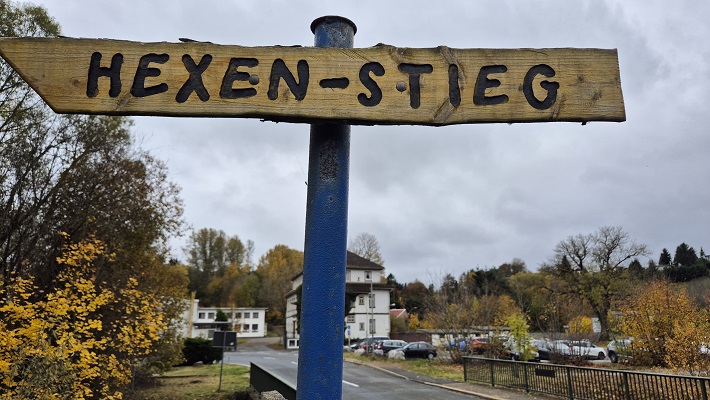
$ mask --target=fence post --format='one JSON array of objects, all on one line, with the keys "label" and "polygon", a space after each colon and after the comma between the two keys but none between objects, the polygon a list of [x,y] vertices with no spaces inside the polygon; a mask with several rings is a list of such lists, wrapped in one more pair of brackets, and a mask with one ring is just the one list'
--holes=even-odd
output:
[{"label": "fence post", "polygon": [[490,369],[491,382],[491,386],[495,387],[494,370],[494,361],[493,359],[489,359]]},{"label": "fence post", "polygon": [[467,382],[467,361],[468,361],[467,357],[464,357],[463,360],[464,378],[464,382]]},{"label": "fence post", "polygon": [[528,363],[526,362],[522,364],[524,371],[524,377],[525,389],[526,393],[529,393],[530,389],[529,391],[528,371]]},{"label": "fence post", "polygon": [[573,384],[572,380],[571,369],[572,368],[566,367],[566,369],[568,381],[569,399],[572,400],[574,400]]},{"label": "fence post", "polygon": [[701,386],[702,398],[704,400],[708,400],[708,399],[707,391],[705,383],[707,382],[703,379],[701,379],[700,382]]},{"label": "fence post", "polygon": [[625,392],[625,396],[626,400],[630,400],[631,398],[630,390],[628,380],[628,375],[626,372],[622,372],[624,386]]}]

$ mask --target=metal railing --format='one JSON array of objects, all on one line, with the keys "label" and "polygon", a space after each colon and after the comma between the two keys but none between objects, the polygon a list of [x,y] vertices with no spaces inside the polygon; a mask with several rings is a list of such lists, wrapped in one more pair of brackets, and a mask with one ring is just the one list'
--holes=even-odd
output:
[{"label": "metal railing", "polygon": [[659,374],[592,368],[482,358],[478,357],[464,357],[464,380],[481,383],[564,397],[573,400],[642,400],[694,400],[698,399],[707,400],[710,387],[710,378]]},{"label": "metal railing", "polygon": [[256,391],[260,393],[274,391],[278,391],[282,397],[288,400],[296,400],[296,388],[277,375],[272,373],[253,363],[250,363],[250,384]]}]

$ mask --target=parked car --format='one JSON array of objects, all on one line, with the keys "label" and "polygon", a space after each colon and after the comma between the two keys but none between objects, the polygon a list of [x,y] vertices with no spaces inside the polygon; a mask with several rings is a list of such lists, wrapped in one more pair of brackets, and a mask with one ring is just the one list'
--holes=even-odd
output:
[{"label": "parked car", "polygon": [[[517,342],[512,338],[511,338],[503,344],[508,353],[508,357],[513,360],[523,360],[523,353],[524,349],[519,346]],[[540,360],[539,354],[531,338],[528,344],[530,347],[531,353],[528,355],[532,357],[525,361],[539,362]]]},{"label": "parked car", "polygon": [[471,353],[478,354],[483,354],[489,345],[490,341],[488,337],[473,337],[469,343],[469,349]]},{"label": "parked car", "polygon": [[597,346],[589,341],[571,341],[570,343],[573,356],[577,356],[586,359],[594,359],[603,360],[606,358],[606,354],[603,348]]},{"label": "parked car", "polygon": [[371,348],[373,344],[377,341],[383,340],[387,340],[391,339],[387,336],[372,336],[374,337],[369,337],[361,340],[354,345],[350,345],[353,350],[358,349],[365,349],[367,350],[369,346]]},{"label": "parked car", "polygon": [[534,339],[533,341],[533,345],[537,348],[539,359],[548,361],[551,359],[550,356],[550,352],[549,345],[547,341],[542,339]]},{"label": "parked car", "polygon": [[401,340],[381,340],[374,343],[374,350],[380,350],[386,355],[389,351],[407,346],[408,342]]},{"label": "parked car", "polygon": [[564,340],[556,340],[548,342],[548,350],[550,354],[550,360],[559,359],[566,359],[572,357],[572,346],[568,341]]},{"label": "parked car", "polygon": [[631,345],[633,338],[623,339],[613,340],[608,343],[607,347],[608,357],[612,363],[617,363],[621,359],[631,359],[632,353],[632,349]]},{"label": "parked car", "polygon": [[402,352],[405,358],[427,358],[431,360],[437,356],[437,352],[436,348],[432,345],[428,343],[424,342],[414,342],[408,344],[405,346],[394,350]]}]

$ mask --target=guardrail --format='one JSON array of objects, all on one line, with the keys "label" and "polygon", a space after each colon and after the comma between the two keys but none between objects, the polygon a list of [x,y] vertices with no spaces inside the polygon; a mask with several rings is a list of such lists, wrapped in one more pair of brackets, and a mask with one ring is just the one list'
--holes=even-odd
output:
[{"label": "guardrail", "polygon": [[710,378],[659,374],[615,370],[557,365],[553,364],[524,362],[474,357],[464,357],[464,380],[498,386],[520,389],[529,392],[533,392],[583,400],[639,400],[643,399],[676,400],[693,400],[697,399],[708,400],[708,391],[710,391]]},{"label": "guardrail", "polygon": [[277,375],[272,373],[253,363],[250,363],[250,384],[256,391],[260,393],[274,391],[278,391],[285,400],[296,400],[296,388]]}]

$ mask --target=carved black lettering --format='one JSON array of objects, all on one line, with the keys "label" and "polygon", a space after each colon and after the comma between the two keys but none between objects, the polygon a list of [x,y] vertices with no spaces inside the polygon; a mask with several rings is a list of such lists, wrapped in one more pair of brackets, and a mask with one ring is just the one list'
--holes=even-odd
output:
[{"label": "carved black lettering", "polygon": [[209,100],[210,96],[204,85],[202,78],[202,74],[208,67],[212,60],[212,56],[208,54],[204,55],[197,66],[190,55],[185,54],[182,58],[183,63],[186,69],[189,73],[189,77],[177,93],[176,100],[179,104],[185,102],[193,91],[196,92],[200,100],[204,102]]},{"label": "carved black lettering", "polygon": [[433,66],[430,64],[417,64],[403,63],[398,66],[399,71],[409,74],[410,102],[410,106],[415,109],[420,107],[421,87],[420,83],[421,79],[421,74],[428,74],[433,72]]},{"label": "carved black lettering", "polygon": [[485,91],[489,88],[499,87],[501,83],[499,79],[489,79],[487,75],[495,73],[504,73],[507,71],[507,67],[503,65],[492,65],[488,66],[484,66],[480,69],[475,86],[473,101],[475,105],[494,105],[506,103],[508,100],[508,96],[506,95],[486,96]]},{"label": "carved black lettering", "polygon": [[255,88],[244,88],[234,89],[232,84],[236,81],[249,81],[251,76],[250,73],[238,71],[238,67],[256,67],[260,62],[255,58],[232,58],[223,78],[220,93],[221,98],[231,99],[246,98],[254,96],[258,93]]},{"label": "carved black lettering", "polygon": [[91,59],[88,74],[87,88],[86,91],[87,97],[92,98],[98,96],[98,81],[99,77],[108,77],[110,81],[109,97],[119,97],[122,87],[121,82],[120,75],[123,59],[123,55],[119,53],[114,54],[112,58],[110,67],[101,67],[101,62],[102,54],[99,52],[93,52]]},{"label": "carved black lettering", "polygon": [[459,82],[459,67],[455,64],[451,64],[449,67],[449,98],[450,102],[454,107],[458,107],[461,102],[461,96]]},{"label": "carved black lettering", "polygon": [[552,82],[545,80],[540,83],[540,86],[546,90],[547,94],[544,100],[540,101],[535,97],[533,89],[533,81],[536,75],[542,75],[549,78],[556,76],[553,68],[545,64],[538,64],[540,65],[533,66],[526,74],[523,85],[523,92],[529,104],[536,109],[543,110],[550,108],[556,101],[559,84],[558,82]]},{"label": "carved black lettering", "polygon": [[363,65],[359,72],[359,78],[362,84],[369,90],[371,95],[369,97],[363,93],[358,94],[358,102],[364,106],[369,107],[378,105],[382,99],[382,92],[379,86],[375,80],[371,78],[370,73],[372,73],[376,76],[383,76],[385,72],[384,67],[379,62],[371,62]]},{"label": "carved black lettering", "polygon": [[346,89],[349,85],[349,79],[345,77],[340,78],[327,78],[320,80],[319,84],[321,88],[341,89]]},{"label": "carved black lettering", "polygon": [[282,59],[276,59],[272,65],[269,88],[267,95],[268,99],[272,100],[276,100],[278,97],[279,82],[283,78],[289,89],[294,96],[296,100],[303,100],[306,96],[309,80],[309,67],[306,60],[299,60],[297,64],[297,72],[299,79],[297,83],[295,78]]},{"label": "carved black lettering", "polygon": [[162,93],[168,91],[168,86],[166,83],[162,83],[148,87],[145,87],[145,79],[148,77],[158,77],[161,73],[160,69],[148,66],[151,63],[165,64],[169,59],[169,54],[158,54],[152,53],[141,56],[136,72],[131,90],[131,94],[135,97],[144,97]]}]

